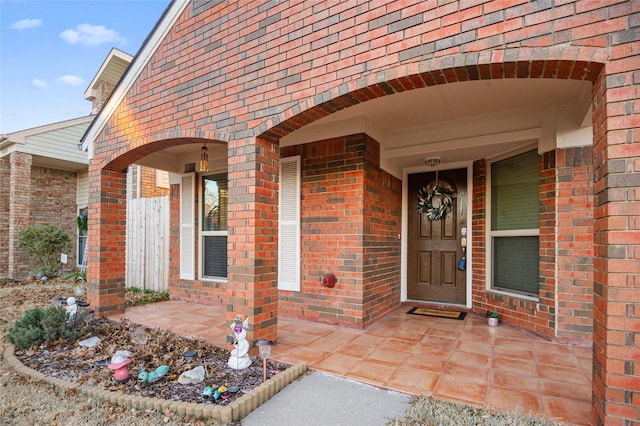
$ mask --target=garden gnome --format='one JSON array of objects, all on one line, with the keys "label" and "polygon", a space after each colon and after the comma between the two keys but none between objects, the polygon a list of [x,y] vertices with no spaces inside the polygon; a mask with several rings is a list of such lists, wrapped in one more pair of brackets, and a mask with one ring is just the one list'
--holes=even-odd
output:
[{"label": "garden gnome", "polygon": [[248,316],[242,324],[240,318],[236,317],[231,325],[235,340],[233,344],[236,348],[231,351],[231,355],[228,361],[228,366],[233,369],[238,370],[242,370],[248,368],[251,364],[251,360],[248,354],[250,346],[246,338],[248,326]]}]

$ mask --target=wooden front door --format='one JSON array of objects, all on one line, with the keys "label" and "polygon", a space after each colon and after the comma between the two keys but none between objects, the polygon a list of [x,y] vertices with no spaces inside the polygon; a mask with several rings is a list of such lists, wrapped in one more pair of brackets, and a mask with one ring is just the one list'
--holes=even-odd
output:
[{"label": "wooden front door", "polygon": [[[432,172],[409,175],[408,180],[409,202],[408,229],[407,296],[409,300],[451,304],[466,304],[466,268],[469,264],[461,265],[461,259],[465,254],[462,245],[462,229],[467,228],[467,169],[456,169],[436,172]],[[453,191],[451,211],[440,220],[430,220],[417,211],[419,189],[437,181],[441,183]]]}]

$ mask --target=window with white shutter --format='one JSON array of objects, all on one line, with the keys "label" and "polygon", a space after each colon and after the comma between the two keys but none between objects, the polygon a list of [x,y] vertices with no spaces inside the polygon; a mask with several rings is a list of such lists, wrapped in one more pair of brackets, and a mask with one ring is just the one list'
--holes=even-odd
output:
[{"label": "window with white shutter", "polygon": [[278,290],[300,291],[300,189],[300,156],[280,159],[280,167],[279,216],[278,273]]}]

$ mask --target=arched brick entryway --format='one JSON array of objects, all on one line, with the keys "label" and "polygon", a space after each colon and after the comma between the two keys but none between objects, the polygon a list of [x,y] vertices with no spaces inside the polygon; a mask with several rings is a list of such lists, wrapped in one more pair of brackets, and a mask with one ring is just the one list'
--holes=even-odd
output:
[{"label": "arched brick entryway", "polygon": [[[625,304],[638,291],[619,289],[607,291],[608,280],[634,270],[610,257],[605,243],[610,223],[616,220],[604,204],[616,190],[613,185],[606,185],[609,164],[623,165],[625,160],[617,160],[612,163],[607,162],[610,150],[617,150],[616,158],[621,155],[620,150],[607,144],[609,134],[607,127],[606,86],[607,79],[605,65],[607,55],[602,49],[570,48],[542,50],[515,49],[484,54],[470,54],[431,60],[418,64],[419,73],[384,79],[411,67],[386,71],[318,95],[287,110],[271,120],[271,127],[257,138],[276,143],[283,136],[332,113],[370,100],[406,91],[435,85],[485,79],[522,78],[541,78],[586,80],[592,82],[593,123],[594,133],[592,166],[595,171],[596,206],[595,211],[595,275],[593,283],[593,336],[594,354],[593,381],[594,413],[598,419],[605,419],[606,401],[612,398],[612,391],[606,383],[619,377],[619,372],[606,367],[613,362],[625,364],[625,374],[633,369],[633,326],[624,317],[634,317],[634,304]],[[628,337],[615,360],[605,354],[612,344],[609,337],[620,333]],[[572,235],[572,226],[561,226],[555,221],[546,230],[551,236]],[[560,269],[571,270],[572,265],[553,264],[546,267]],[[622,207],[618,211],[622,222],[631,211]],[[549,300],[548,312],[555,312],[554,300]],[[628,391],[624,397],[627,404],[630,400],[632,393]],[[616,310],[615,306],[626,306],[626,311]],[[633,183],[620,181],[622,188]],[[613,329],[605,325],[611,322],[617,324]],[[478,279],[483,282],[485,277],[480,273]],[[557,283],[550,282],[552,290]],[[479,246],[478,250],[483,251],[485,247]],[[632,254],[628,261],[634,262]],[[553,313],[549,318],[555,322]],[[541,228],[542,236],[546,229]]]},{"label": "arched brick entryway", "polygon": [[[173,19],[153,50],[146,53],[144,66],[124,101],[111,110],[116,117],[96,139],[98,163],[90,169],[95,191],[92,200],[97,235],[92,249],[97,257],[100,247],[100,266],[89,282],[106,297],[101,306],[115,306],[107,297],[117,284],[120,266],[117,254],[121,220],[122,164],[111,170],[105,165],[129,151],[155,140],[171,139],[171,129],[224,129],[228,134],[230,162],[241,158],[247,161],[248,171],[237,165],[229,169],[238,198],[245,206],[251,235],[257,235],[255,221],[275,204],[275,188],[261,193],[261,185],[272,181],[277,140],[323,116],[368,100],[424,86],[490,78],[546,78],[587,80],[593,83],[595,210],[594,408],[600,424],[638,415],[636,362],[637,342],[637,306],[638,294],[637,157],[637,56],[632,48],[637,39],[636,2],[567,2],[560,6],[539,2],[512,5],[499,2],[419,2],[410,6],[402,2],[321,3],[306,8],[304,3],[265,3],[237,11],[223,2],[173,2],[167,15]],[[232,261],[238,284],[238,312],[261,313],[253,338],[271,328],[276,310],[274,303],[264,307],[260,291],[275,287],[272,263],[265,268],[257,253],[273,254],[273,239],[261,240],[232,240],[248,255]],[[118,125],[130,117],[142,126],[139,136]],[[167,136],[154,138],[160,128]],[[99,156],[107,151],[108,161]]]},{"label": "arched brick entryway", "polygon": [[[87,272],[88,301],[95,309],[97,314],[102,315],[124,312],[125,303],[126,207],[126,175],[128,166],[154,152],[177,145],[195,144],[199,146],[205,142],[213,142],[225,137],[225,134],[215,133],[193,132],[176,130],[157,135],[158,141],[133,147],[121,142],[121,147],[108,152],[98,150],[94,154],[89,170],[90,189],[89,194],[89,218]],[[207,135],[219,139],[206,139]]]}]

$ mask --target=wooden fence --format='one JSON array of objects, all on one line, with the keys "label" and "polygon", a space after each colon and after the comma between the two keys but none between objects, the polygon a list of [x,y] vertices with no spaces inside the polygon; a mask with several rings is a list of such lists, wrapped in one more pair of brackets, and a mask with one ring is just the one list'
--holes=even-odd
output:
[{"label": "wooden fence", "polygon": [[164,291],[168,289],[169,241],[169,197],[163,197],[132,199],[127,200],[126,271],[126,286],[157,291]]}]

